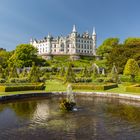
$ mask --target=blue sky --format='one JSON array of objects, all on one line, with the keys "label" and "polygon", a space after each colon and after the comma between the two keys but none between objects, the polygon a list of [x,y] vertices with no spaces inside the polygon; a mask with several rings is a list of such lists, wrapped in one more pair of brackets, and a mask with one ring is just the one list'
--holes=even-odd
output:
[{"label": "blue sky", "polygon": [[97,41],[98,47],[102,42],[102,41],[109,37],[118,37],[122,41],[128,37],[140,37],[140,0],[0,0],[0,47],[6,48],[8,50],[13,50],[19,44],[24,43],[28,43],[31,37],[35,38],[40,39],[47,35],[49,33],[54,36],[61,35],[66,35],[70,33],[72,29],[73,24],[76,24],[77,29],[79,33],[84,32],[88,30],[91,34],[93,26],[97,27],[96,28],[97,36]]}]

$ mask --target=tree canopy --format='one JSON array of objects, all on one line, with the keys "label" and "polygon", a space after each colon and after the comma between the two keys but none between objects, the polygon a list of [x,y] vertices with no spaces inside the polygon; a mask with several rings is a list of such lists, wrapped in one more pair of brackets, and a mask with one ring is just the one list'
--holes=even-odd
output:
[{"label": "tree canopy", "polygon": [[21,44],[17,46],[15,50],[13,55],[11,57],[10,56],[9,63],[13,65],[14,63],[17,67],[21,68],[19,67],[28,67],[32,66],[32,62],[35,62],[36,65],[42,65],[40,66],[46,65],[46,60],[42,59],[41,57],[37,56],[37,49],[33,46],[29,44]]},{"label": "tree canopy", "polygon": [[101,46],[99,46],[97,50],[97,54],[102,56],[105,57],[108,55],[114,46],[118,45],[119,41],[119,38],[109,38],[107,39],[103,42]]},{"label": "tree canopy", "polygon": [[133,47],[138,46],[140,47],[140,38],[127,38],[124,42],[125,45]]}]

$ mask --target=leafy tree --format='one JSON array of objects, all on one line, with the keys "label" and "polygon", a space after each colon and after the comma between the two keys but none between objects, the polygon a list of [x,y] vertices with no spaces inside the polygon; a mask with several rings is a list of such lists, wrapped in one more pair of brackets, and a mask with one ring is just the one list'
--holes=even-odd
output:
[{"label": "leafy tree", "polygon": [[128,59],[130,58],[135,59],[138,63],[140,66],[140,48],[139,46],[135,46],[135,48],[122,44],[120,45],[119,45],[115,47],[113,47],[113,48],[110,52],[106,58],[107,60],[107,70],[110,71],[112,67],[112,66],[114,62],[118,70],[118,73],[123,73],[123,70]]},{"label": "leafy tree", "polygon": [[3,66],[1,67],[5,69],[8,65],[8,60],[10,56],[11,58],[12,52],[8,52],[4,50],[0,50],[0,65]]},{"label": "leafy tree", "polygon": [[126,64],[124,70],[124,75],[130,75],[132,80],[133,83],[135,80],[135,76],[138,75],[139,71],[139,67],[137,63],[134,59],[129,59]]},{"label": "leafy tree", "polygon": [[102,45],[98,47],[97,52],[97,54],[103,56],[101,57],[105,57],[109,54],[107,53],[111,53],[110,52],[114,46],[117,46],[119,42],[119,39],[117,38],[109,38],[105,40]]},{"label": "leafy tree", "polygon": [[125,45],[128,46],[135,47],[136,46],[140,46],[140,38],[127,38],[124,42]]},{"label": "leafy tree", "polygon": [[39,67],[35,66],[35,63],[33,61],[31,69],[28,76],[29,81],[33,83],[38,82],[39,82],[40,75],[40,71]]},{"label": "leafy tree", "polygon": [[32,62],[35,62],[37,66],[38,65],[42,65],[40,66],[44,65],[42,66],[46,65],[46,60],[43,59],[37,56],[37,49],[33,46],[29,44],[21,44],[17,46],[14,52],[14,54],[10,57],[9,61],[10,65],[16,64],[15,65],[20,68],[23,67],[28,67],[32,65]]},{"label": "leafy tree", "polygon": [[67,70],[66,75],[66,82],[75,82],[75,75],[72,68],[72,64],[70,63]]},{"label": "leafy tree", "polygon": [[0,66],[0,78],[4,78],[4,71],[1,65]]}]

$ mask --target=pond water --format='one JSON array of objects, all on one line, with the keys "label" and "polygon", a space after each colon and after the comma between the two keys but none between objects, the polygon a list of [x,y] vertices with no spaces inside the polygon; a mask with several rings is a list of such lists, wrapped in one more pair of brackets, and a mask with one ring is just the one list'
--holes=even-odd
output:
[{"label": "pond water", "polygon": [[114,99],[101,98],[89,97],[76,97],[77,107],[78,105],[78,111],[64,113],[59,110],[59,102],[61,98],[55,97],[48,98],[38,98],[34,99],[26,100],[15,101],[10,103],[0,103],[0,140],[61,140],[140,140],[140,103],[130,102],[122,100]]}]

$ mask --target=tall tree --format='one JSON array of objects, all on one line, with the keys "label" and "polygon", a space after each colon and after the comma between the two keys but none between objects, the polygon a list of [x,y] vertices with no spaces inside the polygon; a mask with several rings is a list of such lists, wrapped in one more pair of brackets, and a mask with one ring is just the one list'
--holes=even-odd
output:
[{"label": "tall tree", "polygon": [[13,52],[8,52],[5,50],[0,50],[0,65],[3,66],[1,67],[5,69],[8,65],[8,59],[11,57],[12,53]]},{"label": "tall tree", "polygon": [[33,46],[29,44],[21,44],[17,46],[15,50],[13,55],[10,57],[9,62],[11,65],[15,64],[16,66],[20,68],[32,66],[32,62],[34,62],[38,65],[45,65],[45,63],[46,61],[41,58],[37,56],[37,49]]},{"label": "tall tree", "polygon": [[103,42],[101,46],[98,47],[97,52],[98,55],[105,57],[109,54],[107,53],[111,53],[110,52],[115,45],[116,47],[119,43],[119,39],[117,38],[109,38],[107,39]]},{"label": "tall tree", "polygon": [[140,38],[127,38],[124,42],[125,45],[127,46],[136,47],[134,46],[139,46],[140,48]]},{"label": "tall tree", "polygon": [[124,70],[124,75],[130,75],[132,80],[133,83],[135,80],[135,76],[138,75],[139,71],[139,67],[137,63],[134,59],[129,59],[126,64]]}]

